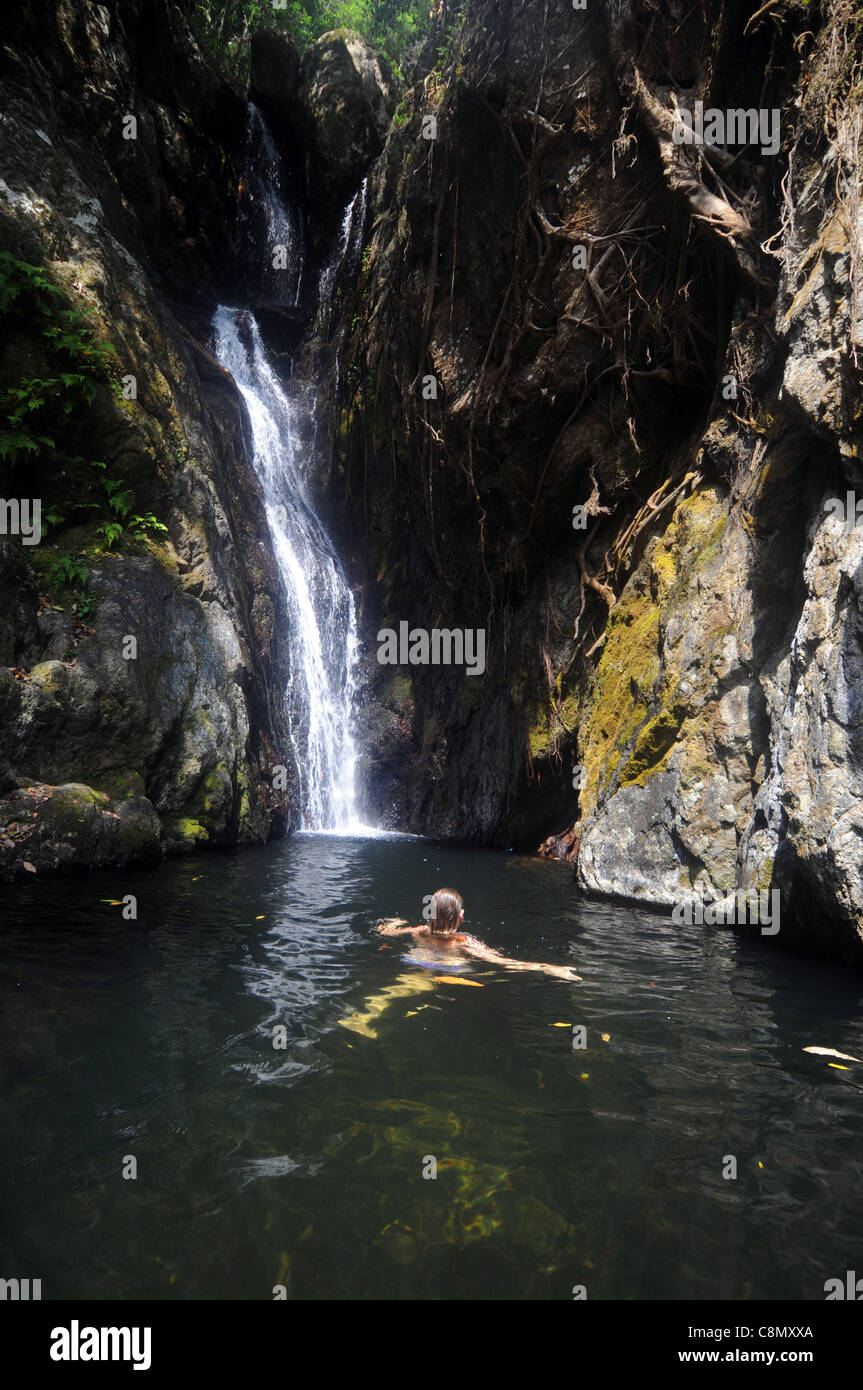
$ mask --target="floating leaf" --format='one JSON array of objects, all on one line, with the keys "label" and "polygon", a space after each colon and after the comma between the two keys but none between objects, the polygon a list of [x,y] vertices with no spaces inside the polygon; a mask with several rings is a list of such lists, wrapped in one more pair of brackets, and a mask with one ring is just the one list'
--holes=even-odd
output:
[{"label": "floating leaf", "polygon": [[833,1068],[841,1070],[851,1070],[848,1067],[841,1064],[831,1062],[827,1065]]},{"label": "floating leaf", "polygon": [[35,874],[37,871],[35,867],[28,861],[22,861],[23,868],[29,872]]},{"label": "floating leaf", "polygon": [[461,985],[480,988],[485,987],[478,982],[454,976],[445,976],[434,976],[433,978],[436,982],[441,983]]},{"label": "floating leaf", "polygon": [[569,1028],[570,1024],[567,1022],[556,1022],[549,1025],[554,1027],[563,1028]]},{"label": "floating leaf", "polygon": [[819,1046],[809,1046],[802,1049],[806,1052],[819,1055],[838,1058],[845,1061],[850,1061],[859,1063],[863,1060],[833,1049]]},{"label": "floating leaf", "polygon": [[601,1036],[602,1041],[609,1042],[611,1038],[611,1035],[607,1033],[602,1033]]},{"label": "floating leaf", "polygon": [[263,915],[256,916],[255,920],[264,920],[265,915],[261,914]]}]

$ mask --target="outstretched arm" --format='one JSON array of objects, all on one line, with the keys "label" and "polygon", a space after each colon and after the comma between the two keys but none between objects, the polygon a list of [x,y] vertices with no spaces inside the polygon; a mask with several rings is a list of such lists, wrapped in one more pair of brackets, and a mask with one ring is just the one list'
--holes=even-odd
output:
[{"label": "outstretched arm", "polygon": [[412,927],[406,924],[406,919],[391,918],[387,919],[383,919],[375,925],[379,934],[388,935],[411,934],[423,931],[422,927]]},{"label": "outstretched arm", "polygon": [[540,963],[520,961],[508,958],[468,934],[462,943],[464,950],[476,958],[513,970],[538,970],[555,977],[570,981],[580,981],[582,977],[578,976],[570,967],[556,966]]}]

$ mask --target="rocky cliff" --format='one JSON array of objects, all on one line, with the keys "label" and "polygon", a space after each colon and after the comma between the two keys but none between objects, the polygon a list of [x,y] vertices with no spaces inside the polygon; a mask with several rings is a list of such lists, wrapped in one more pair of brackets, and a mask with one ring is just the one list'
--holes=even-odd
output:
[{"label": "rocky cliff", "polygon": [[273,769],[284,757],[285,632],[275,618],[281,598],[257,481],[248,462],[238,393],[208,351],[210,313],[235,270],[238,171],[246,120],[244,98],[216,78],[199,52],[180,8],[159,0],[125,0],[110,7],[66,2],[22,6],[7,28],[2,59],[0,233],[4,341],[0,362],[3,499],[40,499],[44,532],[32,548],[5,523],[0,541],[3,605],[0,615],[0,868],[9,877],[70,864],[114,863],[200,844],[262,840],[292,823],[291,791],[273,789]]},{"label": "rocky cliff", "polygon": [[[863,24],[851,0],[653,4],[651,0],[599,0],[549,6],[534,0],[447,0],[407,92],[356,34],[334,30],[303,55],[278,35],[261,33],[252,45],[251,96],[268,114],[308,230],[308,285],[327,286],[326,312],[307,297],[294,317],[275,306],[262,325],[293,362],[296,390],[316,384],[306,467],[357,594],[362,655],[359,701],[366,815],[399,828],[535,849],[571,860],[581,889],[663,906],[743,889],[780,891],[783,943],[859,961],[863,955],[860,530],[856,524],[861,412],[860,162]],[[160,0],[124,0],[116,6],[22,6],[2,57],[0,306],[8,329],[0,361],[3,496],[43,499],[47,532],[38,548],[0,535],[5,603],[0,618],[0,865],[7,874],[278,834],[296,819],[295,787],[274,790],[271,769],[284,761],[289,634],[236,390],[209,353],[209,314],[237,283],[236,240],[249,194],[241,177],[245,98],[212,74],[188,30],[186,8]],[[483,667],[379,661],[379,632],[401,628],[483,634]],[[367,192],[354,209],[362,240],[334,278],[344,208],[368,170]],[[297,335],[318,317],[301,355]]]},{"label": "rocky cliff", "polygon": [[[813,5],[600,3],[575,7],[469,0],[436,67],[400,103],[370,189],[369,230],[341,373],[341,441],[330,483],[344,506],[342,539],[362,596],[368,711],[366,746],[374,811],[413,828],[531,847],[553,830],[546,850],[573,859],[582,888],[666,906],[688,895],[772,887],[782,891],[784,942],[861,958],[860,562],[863,533],[834,501],[860,485],[860,162],[863,23],[849,0]],[[405,620],[414,628],[485,629],[488,667],[481,679],[458,667],[378,664],[376,632]]]}]

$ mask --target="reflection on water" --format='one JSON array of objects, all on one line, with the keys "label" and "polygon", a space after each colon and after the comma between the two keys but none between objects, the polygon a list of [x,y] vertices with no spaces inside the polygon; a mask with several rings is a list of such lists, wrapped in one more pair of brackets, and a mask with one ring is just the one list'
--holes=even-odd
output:
[{"label": "reflection on water", "polygon": [[[233,856],[195,857],[149,870],[30,885],[7,895],[0,949],[1,1223],[4,1272],[43,1279],[43,1297],[270,1298],[277,1283],[297,1298],[570,1298],[573,1284],[586,1284],[590,1298],[823,1298],[824,1281],[863,1264],[863,1067],[839,1071],[801,1049],[814,1043],[861,1056],[860,978],[709,927],[679,927],[635,910],[578,903],[566,866],[418,841],[301,836],[291,842]],[[375,936],[374,919],[395,915],[419,922],[423,897],[445,882],[463,891],[469,929],[508,954],[577,966],[583,985],[472,964],[465,975],[417,960],[423,950]],[[138,897],[139,920],[129,924],[103,899]],[[137,1158],[138,1179],[123,1180],[124,1155]],[[573,1026],[587,1027],[587,1047],[573,1050]],[[737,1157],[738,1179],[721,1178],[727,1155]]]}]

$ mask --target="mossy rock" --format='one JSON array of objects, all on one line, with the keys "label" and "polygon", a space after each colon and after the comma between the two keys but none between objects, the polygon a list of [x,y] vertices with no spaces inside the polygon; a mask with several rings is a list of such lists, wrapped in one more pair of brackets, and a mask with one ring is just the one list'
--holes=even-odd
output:
[{"label": "mossy rock", "polygon": [[190,816],[181,817],[166,818],[164,825],[168,849],[173,852],[190,851],[210,841],[210,833],[205,826]]},{"label": "mossy rock", "polygon": [[146,788],[143,776],[134,769],[121,768],[108,771],[92,778],[92,784],[115,800],[126,800],[133,797],[146,796]]}]

